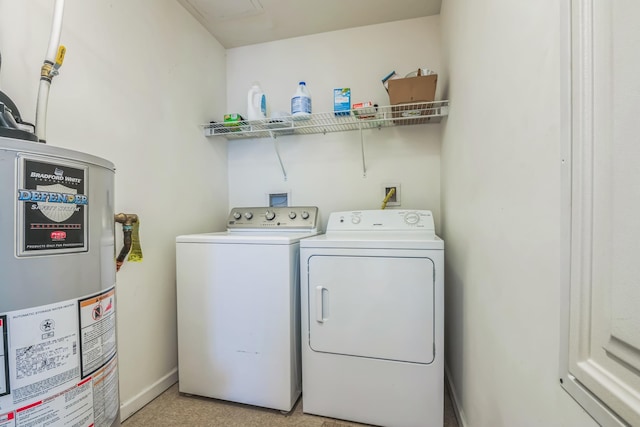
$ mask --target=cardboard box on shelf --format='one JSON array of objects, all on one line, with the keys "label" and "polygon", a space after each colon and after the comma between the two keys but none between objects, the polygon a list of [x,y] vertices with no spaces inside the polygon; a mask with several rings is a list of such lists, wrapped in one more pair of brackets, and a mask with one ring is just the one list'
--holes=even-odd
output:
[{"label": "cardboard box on shelf", "polygon": [[430,75],[411,77],[407,78],[393,79],[388,81],[388,89],[390,105],[395,105],[404,103],[427,102],[435,101],[435,96],[437,81],[437,74],[430,74]]},{"label": "cardboard box on shelf", "polygon": [[[416,116],[426,116],[432,114],[429,103],[434,101],[437,83],[437,73],[428,75],[389,80],[388,83],[388,91],[394,119],[396,117],[412,118],[403,120],[394,120],[395,124],[402,125],[425,123],[429,122],[429,118],[417,119]],[[410,105],[402,105],[405,104],[424,103],[426,104]]]}]

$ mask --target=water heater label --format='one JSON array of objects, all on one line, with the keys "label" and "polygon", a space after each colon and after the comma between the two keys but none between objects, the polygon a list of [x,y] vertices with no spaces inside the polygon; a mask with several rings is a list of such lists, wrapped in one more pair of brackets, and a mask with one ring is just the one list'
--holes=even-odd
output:
[{"label": "water heater label", "polygon": [[79,300],[79,313],[81,336],[80,342],[81,366],[82,379],[92,374],[110,361],[116,355],[116,348],[115,289],[112,288],[106,291],[88,298]]},{"label": "water heater label", "polygon": [[[103,427],[111,426],[117,417],[119,407],[117,355],[115,347],[115,327],[99,321],[115,314],[114,297],[114,287],[97,294],[51,304],[4,313],[0,317],[0,365],[8,370],[0,372],[0,390],[5,390],[0,396],[0,427],[71,426],[84,427],[88,426]],[[87,360],[93,361],[90,374],[84,375]],[[89,353],[101,353],[97,357]]]},{"label": "water heater label", "polygon": [[49,159],[35,156],[21,156],[19,164],[19,181],[17,191],[18,215],[18,256],[44,255],[54,253],[82,252],[87,250],[87,218],[89,199],[87,195],[87,167],[81,164],[60,161],[53,162]]}]

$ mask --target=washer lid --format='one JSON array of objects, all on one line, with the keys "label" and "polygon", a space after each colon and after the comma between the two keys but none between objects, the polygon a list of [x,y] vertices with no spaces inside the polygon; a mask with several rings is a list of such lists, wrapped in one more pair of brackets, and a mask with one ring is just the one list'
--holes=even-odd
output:
[{"label": "washer lid", "polygon": [[185,235],[176,236],[176,243],[190,243],[213,244],[251,244],[274,245],[287,245],[299,242],[302,239],[317,235],[318,231],[306,232],[292,232],[264,231],[262,230],[258,232],[247,232],[231,231],[208,233]]}]

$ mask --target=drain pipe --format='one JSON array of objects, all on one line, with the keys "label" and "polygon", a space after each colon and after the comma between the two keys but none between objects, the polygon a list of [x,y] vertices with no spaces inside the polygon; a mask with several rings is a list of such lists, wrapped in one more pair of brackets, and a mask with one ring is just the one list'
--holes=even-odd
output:
[{"label": "drain pipe", "polygon": [[41,73],[36,110],[36,127],[35,132],[40,142],[46,143],[46,120],[49,91],[52,79],[56,76],[64,58],[65,48],[59,45],[62,26],[62,22],[64,6],[64,0],[55,0],[53,20],[49,43],[44,62],[41,69]]}]

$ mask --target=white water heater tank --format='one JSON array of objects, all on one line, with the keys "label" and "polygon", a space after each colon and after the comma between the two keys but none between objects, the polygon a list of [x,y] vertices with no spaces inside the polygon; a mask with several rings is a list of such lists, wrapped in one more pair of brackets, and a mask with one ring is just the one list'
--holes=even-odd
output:
[{"label": "white water heater tank", "polygon": [[106,160],[86,154],[33,142],[0,137],[0,272],[0,426],[82,426],[113,427],[120,426],[118,386],[118,354],[116,342],[116,323],[114,211],[114,165]]}]

